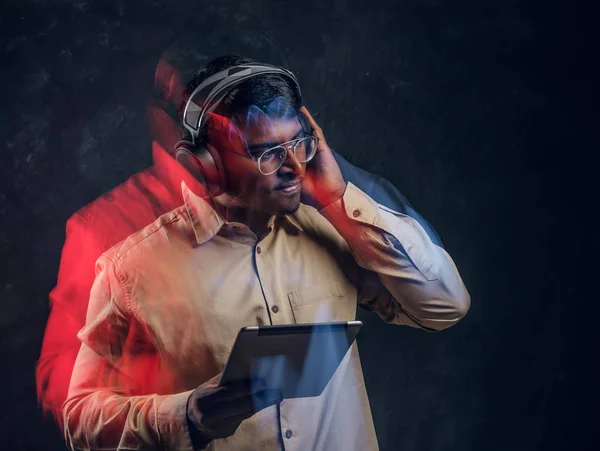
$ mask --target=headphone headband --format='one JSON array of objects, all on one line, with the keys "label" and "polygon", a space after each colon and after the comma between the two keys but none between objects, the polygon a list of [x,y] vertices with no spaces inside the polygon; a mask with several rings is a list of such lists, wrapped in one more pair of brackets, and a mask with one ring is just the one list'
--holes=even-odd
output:
[{"label": "headphone headband", "polygon": [[237,84],[245,80],[258,75],[271,74],[278,74],[289,78],[293,83],[300,99],[301,95],[299,84],[293,73],[285,68],[262,63],[260,64],[251,64],[234,66],[219,72],[209,77],[194,90],[187,101],[183,114],[183,125],[191,133],[193,143],[199,135],[202,123],[206,113],[213,112],[230,89]]}]

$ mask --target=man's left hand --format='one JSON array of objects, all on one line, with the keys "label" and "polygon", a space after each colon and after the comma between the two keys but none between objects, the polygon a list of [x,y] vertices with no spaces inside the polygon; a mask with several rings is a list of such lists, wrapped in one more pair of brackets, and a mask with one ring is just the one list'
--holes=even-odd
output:
[{"label": "man's left hand", "polygon": [[312,160],[307,163],[306,173],[302,186],[302,202],[312,206],[319,210],[339,200],[344,194],[346,187],[346,183],[343,178],[341,172],[321,129],[304,106],[300,110],[307,118],[313,130],[313,135],[318,138],[318,145],[316,153]]}]

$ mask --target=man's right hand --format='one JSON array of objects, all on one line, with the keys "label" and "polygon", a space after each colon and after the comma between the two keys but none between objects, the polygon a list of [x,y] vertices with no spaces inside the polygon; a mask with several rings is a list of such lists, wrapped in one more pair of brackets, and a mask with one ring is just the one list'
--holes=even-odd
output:
[{"label": "man's right hand", "polygon": [[219,387],[221,373],[195,389],[189,397],[187,405],[187,416],[190,427],[195,430],[190,431],[195,447],[203,447],[215,439],[224,438],[232,435],[243,421],[263,409],[281,402],[283,398],[279,390],[266,389],[262,383],[241,382]]}]

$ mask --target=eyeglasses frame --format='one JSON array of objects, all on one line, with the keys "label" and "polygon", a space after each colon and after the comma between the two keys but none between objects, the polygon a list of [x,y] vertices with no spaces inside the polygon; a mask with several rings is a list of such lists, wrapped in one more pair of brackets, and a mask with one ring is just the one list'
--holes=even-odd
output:
[{"label": "eyeglasses frame", "polygon": [[[315,145],[318,146],[319,138],[313,135],[309,134],[305,134],[305,136],[276,145],[263,151],[258,158],[254,157],[248,150],[249,158],[256,161],[260,172],[264,175],[270,175],[278,171],[283,164],[283,162],[286,160],[289,149],[293,144],[292,152],[296,155],[296,146],[303,140],[311,138],[315,140]],[[268,173],[264,173],[260,168],[260,161],[263,156],[268,152],[279,147],[283,147],[285,150],[285,155],[281,160],[281,164],[273,171]],[[313,159],[317,152],[313,155],[307,160],[301,163],[306,163]]]}]

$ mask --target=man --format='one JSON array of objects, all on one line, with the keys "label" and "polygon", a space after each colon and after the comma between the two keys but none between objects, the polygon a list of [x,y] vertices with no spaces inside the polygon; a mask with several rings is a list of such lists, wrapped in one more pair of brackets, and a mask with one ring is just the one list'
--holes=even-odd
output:
[{"label": "man", "polygon": [[[64,409],[66,439],[72,448],[137,448],[158,447],[174,449],[209,446],[215,449],[316,449],[373,449],[377,447],[355,344],[322,396],[316,398],[285,400],[267,390],[252,393],[249,386],[217,388],[215,384],[239,327],[254,324],[276,324],[354,319],[357,303],[377,311],[385,321],[439,331],[457,322],[468,311],[469,297],[449,256],[433,243],[415,220],[379,206],[351,183],[347,185],[318,125],[303,108],[316,136],[306,135],[298,119],[299,99],[272,75],[239,86],[208,121],[206,139],[220,149],[228,181],[226,193],[207,203],[184,182],[181,189],[185,203],[106,252],[98,262],[98,273],[92,289],[86,324],[79,335],[82,342]],[[269,173],[256,157],[280,143],[288,145],[280,166]],[[225,68],[249,61],[225,57],[212,63],[204,74],[205,78]],[[300,205],[300,192],[312,205]]]},{"label": "man", "polygon": [[[45,413],[51,414],[62,429],[62,406],[66,398],[72,371],[81,343],[76,334],[84,325],[91,287],[95,276],[95,262],[104,252],[133,233],[152,223],[160,216],[183,204],[180,189],[180,181],[185,178],[189,186],[195,182],[174,160],[165,149],[171,149],[181,137],[180,126],[165,112],[179,105],[184,91],[180,73],[165,59],[161,59],[157,67],[155,81],[158,97],[149,102],[148,117],[154,140],[152,150],[153,166],[130,177],[127,181],[104,194],[75,213],[67,222],[65,243],[63,248],[57,284],[50,294],[51,309],[39,361],[36,368],[36,382],[39,401]],[[434,244],[443,247],[442,242],[430,224],[415,211],[403,195],[389,182],[352,165],[336,152],[332,151],[344,178],[359,188],[377,202],[414,219],[425,229]]]}]

